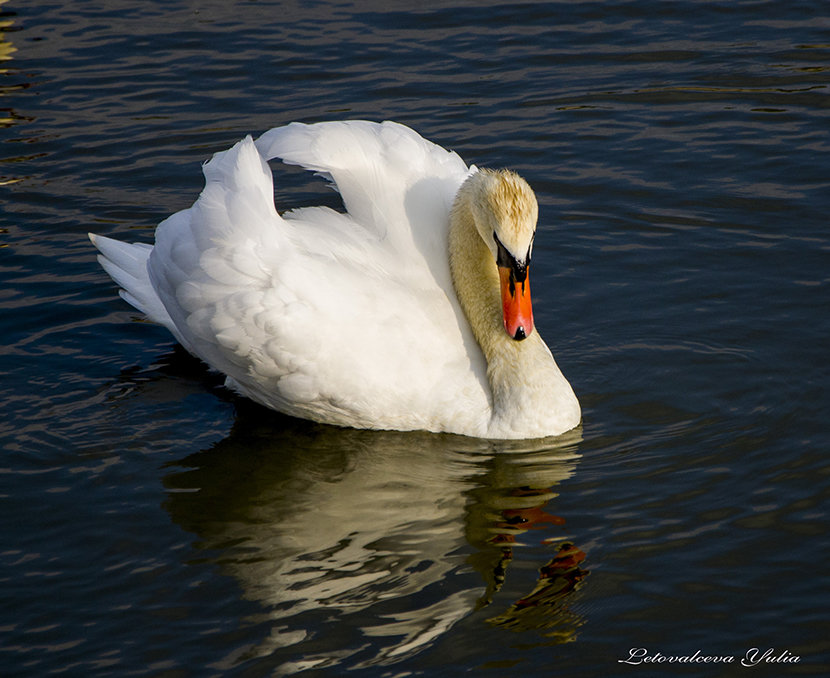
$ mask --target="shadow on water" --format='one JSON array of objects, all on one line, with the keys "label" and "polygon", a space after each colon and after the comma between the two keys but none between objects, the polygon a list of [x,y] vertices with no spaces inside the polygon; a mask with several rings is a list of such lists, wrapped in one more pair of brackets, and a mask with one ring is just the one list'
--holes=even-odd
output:
[{"label": "shadow on water", "polygon": [[[214,563],[238,582],[246,598],[262,606],[268,636],[258,646],[227,660],[232,665],[244,660],[270,658],[279,674],[346,663],[353,667],[395,663],[424,650],[465,617],[483,608],[481,619],[489,628],[539,632],[557,641],[573,640],[582,620],[568,609],[569,597],[588,573],[580,567],[586,555],[565,538],[564,519],[551,511],[556,488],[576,471],[581,432],[543,441],[498,443],[448,435],[348,430],[296,421],[243,403],[230,436],[212,447],[174,463],[164,481],[169,494],[165,505],[175,523],[198,536],[194,561]],[[540,550],[537,585],[518,600],[494,602],[526,538]]]}]

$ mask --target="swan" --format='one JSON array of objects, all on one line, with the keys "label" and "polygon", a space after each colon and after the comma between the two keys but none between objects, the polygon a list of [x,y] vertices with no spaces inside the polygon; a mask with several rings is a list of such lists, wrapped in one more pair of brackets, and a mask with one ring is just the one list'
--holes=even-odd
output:
[{"label": "swan", "polygon": [[[272,129],[255,140],[249,135],[228,150],[217,153],[203,167],[205,187],[192,207],[172,215],[157,226],[154,245],[124,242],[90,233],[100,264],[120,288],[121,296],[149,319],[167,328],[184,348],[226,376],[226,386],[271,409],[316,422],[359,428],[444,432],[491,439],[528,439],[557,435],[576,427],[582,418],[578,399],[534,326],[528,275],[538,211],[536,197],[527,183],[512,171],[479,169],[403,125],[352,120],[311,124],[295,123]],[[305,207],[277,213],[269,161],[274,158],[315,171],[330,181],[343,200],[344,213],[327,207]]]}]

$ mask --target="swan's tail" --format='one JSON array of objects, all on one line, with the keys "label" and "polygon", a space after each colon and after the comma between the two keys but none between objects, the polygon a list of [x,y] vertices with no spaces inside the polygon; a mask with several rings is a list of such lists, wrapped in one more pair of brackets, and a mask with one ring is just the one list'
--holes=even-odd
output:
[{"label": "swan's tail", "polygon": [[153,249],[151,245],[139,243],[132,244],[90,233],[89,238],[100,253],[97,258],[103,268],[120,288],[119,293],[122,298],[144,314],[152,321],[172,329],[174,325],[162,302],[151,283],[147,267],[147,261]]}]

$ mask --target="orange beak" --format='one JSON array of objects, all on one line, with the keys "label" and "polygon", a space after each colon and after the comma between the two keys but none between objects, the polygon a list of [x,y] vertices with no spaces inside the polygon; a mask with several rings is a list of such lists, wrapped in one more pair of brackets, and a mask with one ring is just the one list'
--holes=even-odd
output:
[{"label": "orange beak", "polygon": [[525,270],[525,277],[521,282],[517,282],[512,267],[499,266],[504,327],[508,335],[515,340],[525,339],[533,330],[533,317],[528,275]]}]

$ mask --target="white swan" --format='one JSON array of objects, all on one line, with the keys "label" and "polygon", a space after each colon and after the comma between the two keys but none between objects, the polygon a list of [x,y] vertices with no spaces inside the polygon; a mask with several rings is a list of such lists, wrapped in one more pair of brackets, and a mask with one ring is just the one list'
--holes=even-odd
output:
[{"label": "white swan", "polygon": [[[471,169],[458,157],[399,124],[350,121],[308,125],[295,123],[268,131],[255,142],[249,136],[205,164],[206,187],[191,208],[175,214],[157,226],[155,245],[130,244],[91,234],[101,264],[120,287],[123,298],[153,321],[164,325],[187,350],[227,376],[227,386],[268,407],[313,421],[362,428],[435,431],[490,438],[533,438],[559,434],[577,426],[581,417],[578,401],[533,324],[527,273],[537,218],[537,200],[525,181],[512,172]],[[266,161],[275,157],[321,173],[333,182],[345,205],[345,214],[325,207],[303,208],[280,214],[275,210],[271,171]]]}]

